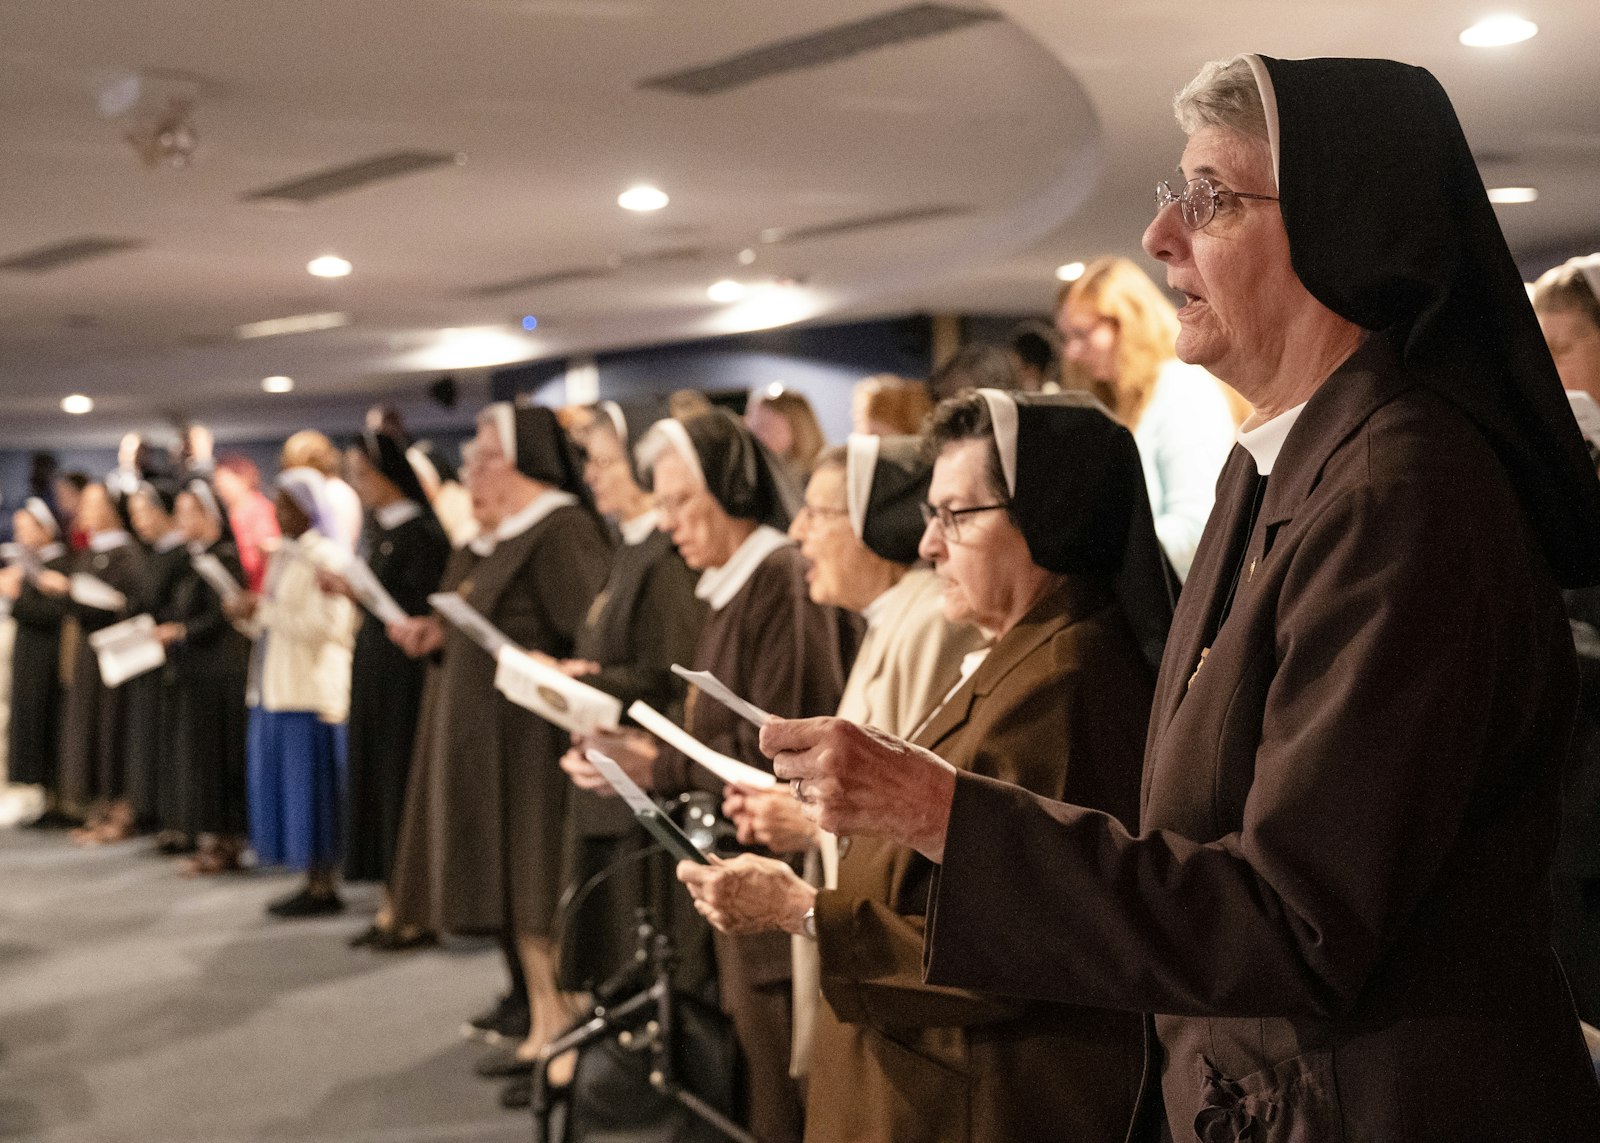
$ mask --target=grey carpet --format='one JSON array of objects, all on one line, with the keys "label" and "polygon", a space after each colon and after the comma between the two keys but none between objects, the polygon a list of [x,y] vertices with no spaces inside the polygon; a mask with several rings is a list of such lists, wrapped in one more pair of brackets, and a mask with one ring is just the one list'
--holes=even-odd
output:
[{"label": "grey carpet", "polygon": [[346,939],[365,924],[374,900],[370,887],[347,890],[350,911],[336,918],[280,922],[263,915],[263,904],[295,888],[294,876],[254,874],[185,881],[172,860],[150,855],[148,839],[95,850],[78,850],[60,833],[0,829],[0,1139],[61,1143],[286,1143],[413,1143],[466,1140],[501,1143],[531,1138],[527,1114],[501,1111],[495,1085],[472,1076],[472,1064],[483,1049],[460,1038],[458,1027],[501,992],[505,975],[493,946],[460,944],[423,953],[377,954],[347,949]]}]

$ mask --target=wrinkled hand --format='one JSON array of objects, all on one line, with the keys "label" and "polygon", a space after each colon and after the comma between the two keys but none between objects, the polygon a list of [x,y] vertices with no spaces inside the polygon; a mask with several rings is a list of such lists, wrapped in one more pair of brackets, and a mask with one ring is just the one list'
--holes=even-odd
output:
[{"label": "wrinkled hand", "polygon": [[809,849],[816,839],[818,827],[805,813],[787,785],[770,790],[759,790],[731,784],[725,790],[723,812],[736,826],[738,840],[743,846],[759,845],[778,853],[800,853]]},{"label": "wrinkled hand", "polygon": [[259,605],[259,596],[249,592],[242,592],[230,601],[223,604],[223,612],[230,619],[236,621],[249,621],[255,614]]},{"label": "wrinkled hand", "polygon": [[326,569],[318,568],[315,573],[316,581],[320,590],[325,594],[344,597],[353,600],[355,598],[347,580],[342,576]]},{"label": "wrinkled hand", "polygon": [[917,850],[934,862],[941,861],[958,771],[932,753],[884,733],[833,717],[795,720],[776,719],[761,730],[761,750],[774,761],[774,773],[782,779],[803,779],[800,796],[806,815],[824,829],[842,835],[877,835]]},{"label": "wrinkled hand", "polygon": [[161,643],[163,647],[169,647],[174,643],[182,641],[186,636],[186,629],[184,625],[179,623],[162,623],[152,630],[152,637]]},{"label": "wrinkled hand", "polygon": [[445,631],[440,620],[432,616],[420,616],[388,624],[386,632],[391,641],[409,657],[414,658],[426,657],[442,647],[445,640]]},{"label": "wrinkled hand", "polygon": [[598,731],[589,736],[573,735],[573,747],[560,758],[560,767],[578,787],[605,796],[615,796],[613,788],[583,754],[585,750],[592,748],[616,761],[626,774],[644,790],[652,790],[654,764],[658,751],[654,740],[642,732],[626,728],[614,732]]},{"label": "wrinkled hand", "polygon": [[558,669],[571,678],[579,678],[597,673],[601,670],[600,663],[586,660],[569,659],[563,660],[556,664]]},{"label": "wrinkled hand", "polygon": [[800,934],[805,913],[814,906],[817,890],[802,879],[782,861],[746,853],[727,860],[713,857],[711,866],[684,860],[677,865],[677,876],[688,888],[697,909],[717,930],[734,935],[749,935],[781,931]]}]

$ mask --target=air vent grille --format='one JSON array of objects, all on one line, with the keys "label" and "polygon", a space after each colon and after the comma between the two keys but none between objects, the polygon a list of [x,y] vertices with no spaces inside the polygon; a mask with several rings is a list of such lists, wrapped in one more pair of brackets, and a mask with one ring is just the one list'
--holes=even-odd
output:
[{"label": "air vent grille", "polygon": [[240,195],[242,202],[284,202],[305,205],[385,181],[446,165],[456,165],[460,160],[456,152],[420,151],[402,151],[375,156],[355,163],[333,168]]},{"label": "air vent grille", "polygon": [[702,96],[718,94],[785,73],[816,68],[872,51],[1000,19],[999,12],[937,3],[914,4],[857,21],[769,44],[710,64],[675,73],[648,78],[639,84],[639,88]]},{"label": "air vent grille", "polygon": [[490,298],[555,286],[603,278],[614,272],[611,267],[577,267],[515,278],[471,288],[465,292],[468,296]]},{"label": "air vent grille", "polygon": [[26,252],[0,261],[0,270],[23,273],[43,273],[81,262],[142,247],[144,243],[138,240],[100,237],[81,237]]},{"label": "air vent grille", "polygon": [[809,226],[785,228],[772,228],[762,231],[760,237],[763,244],[787,244],[896,225],[937,220],[965,215],[971,212],[971,207],[952,205],[937,205],[867,216],[863,216]]}]

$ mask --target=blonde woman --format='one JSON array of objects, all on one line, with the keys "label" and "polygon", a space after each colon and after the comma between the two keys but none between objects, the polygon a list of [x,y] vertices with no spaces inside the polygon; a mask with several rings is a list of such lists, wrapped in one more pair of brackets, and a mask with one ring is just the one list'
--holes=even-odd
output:
[{"label": "blonde woman", "polygon": [[1176,360],[1175,345],[1179,327],[1176,311],[1161,289],[1132,260],[1108,256],[1092,261],[1080,279],[1064,288],[1058,300],[1056,322],[1063,341],[1063,359],[1132,432],[1138,446],[1159,540],[1180,577],[1186,576],[1212,505],[1217,477],[1234,441],[1238,423],[1222,385],[1202,369]]}]

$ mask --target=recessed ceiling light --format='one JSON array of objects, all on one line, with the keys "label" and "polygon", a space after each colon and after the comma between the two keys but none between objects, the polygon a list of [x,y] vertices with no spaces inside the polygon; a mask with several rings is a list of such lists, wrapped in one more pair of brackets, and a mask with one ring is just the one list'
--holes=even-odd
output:
[{"label": "recessed ceiling light", "polygon": [[244,324],[236,327],[236,336],[240,339],[249,339],[322,330],[349,325],[352,320],[348,314],[339,311],[296,315]]},{"label": "recessed ceiling light", "polygon": [[740,264],[745,265],[753,264],[756,260],[757,256],[755,249],[747,247],[741,250],[737,256]]},{"label": "recessed ceiling light", "polygon": [[640,184],[626,190],[618,196],[617,202],[620,207],[634,212],[649,212],[663,209],[670,201],[668,195],[656,187],[646,184]]},{"label": "recessed ceiling light", "polygon": [[1485,18],[1460,33],[1459,40],[1464,45],[1474,47],[1500,47],[1525,41],[1537,34],[1538,27],[1535,23],[1514,15],[1499,14]]},{"label": "recessed ceiling light", "polygon": [[724,279],[713,283],[707,290],[707,294],[711,301],[722,303],[729,303],[738,301],[744,297],[746,291],[744,286],[737,281],[730,279]]},{"label": "recessed ceiling light", "polygon": [[1055,272],[1056,279],[1065,282],[1070,282],[1078,280],[1086,270],[1085,262],[1077,261],[1058,266]]},{"label": "recessed ceiling light", "polygon": [[1513,204],[1530,203],[1536,201],[1538,197],[1538,190],[1533,187],[1521,186],[1489,187],[1487,194],[1490,202],[1497,204]]},{"label": "recessed ceiling light", "polygon": [[307,271],[314,276],[325,278],[337,278],[347,276],[352,272],[352,264],[346,259],[332,255],[325,255],[314,259],[307,264]]},{"label": "recessed ceiling light", "polygon": [[284,375],[275,375],[264,378],[261,383],[261,387],[266,393],[279,394],[291,392],[294,388],[294,382],[292,378]]},{"label": "recessed ceiling light", "polygon": [[64,412],[74,415],[82,415],[91,412],[94,407],[94,402],[90,397],[80,394],[73,394],[62,399],[61,407]]}]

